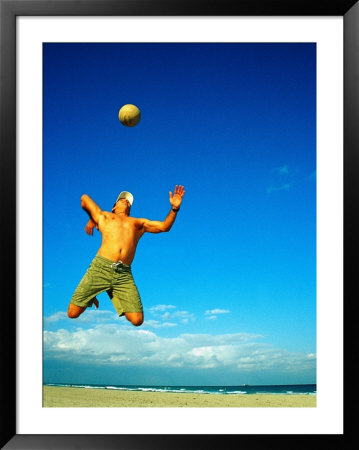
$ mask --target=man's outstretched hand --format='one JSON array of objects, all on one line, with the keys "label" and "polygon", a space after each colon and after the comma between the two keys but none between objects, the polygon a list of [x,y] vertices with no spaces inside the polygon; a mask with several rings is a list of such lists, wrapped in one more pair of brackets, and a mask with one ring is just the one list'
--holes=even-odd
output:
[{"label": "man's outstretched hand", "polygon": [[175,185],[174,195],[171,191],[169,192],[170,198],[169,200],[172,207],[176,209],[177,209],[180,207],[182,200],[183,197],[185,193],[184,187],[180,185],[180,186]]}]

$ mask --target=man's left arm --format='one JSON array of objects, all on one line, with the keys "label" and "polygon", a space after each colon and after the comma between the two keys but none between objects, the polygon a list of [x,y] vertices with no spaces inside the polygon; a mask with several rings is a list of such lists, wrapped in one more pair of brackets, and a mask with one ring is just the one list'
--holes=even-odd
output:
[{"label": "man's left arm", "polygon": [[175,221],[178,212],[180,208],[185,191],[183,186],[177,186],[176,184],[174,191],[174,195],[170,190],[169,195],[169,200],[171,205],[171,209],[164,221],[152,221],[147,219],[143,219],[143,224],[144,232],[157,233],[170,231]]}]

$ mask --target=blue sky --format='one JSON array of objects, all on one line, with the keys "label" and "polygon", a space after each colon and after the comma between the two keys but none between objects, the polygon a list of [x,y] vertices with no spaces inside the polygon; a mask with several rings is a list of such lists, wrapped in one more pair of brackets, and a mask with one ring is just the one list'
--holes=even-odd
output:
[{"label": "blue sky", "polygon": [[[123,384],[288,384],[316,382],[316,49],[314,44],[43,44],[43,250],[44,382]],[[100,294],[100,310],[89,309],[77,320],[67,319],[66,311],[73,292],[100,246],[101,236],[97,231],[92,238],[83,232],[88,217],[80,206],[80,196],[86,192],[105,210],[110,210],[121,189],[132,191],[135,201],[130,215],[163,221],[170,208],[168,192],[177,184],[185,185],[186,193],[177,219],[170,233],[145,235],[140,242],[132,268],[144,305],[145,323],[138,329],[117,315],[106,294]],[[142,118],[137,127],[127,128],[118,121],[118,109],[128,102],[140,107]]]}]

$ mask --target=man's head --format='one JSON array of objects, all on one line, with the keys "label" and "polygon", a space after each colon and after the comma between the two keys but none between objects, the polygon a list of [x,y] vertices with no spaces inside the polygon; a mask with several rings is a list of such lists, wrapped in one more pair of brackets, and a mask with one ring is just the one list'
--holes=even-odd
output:
[{"label": "man's head", "polygon": [[130,192],[126,191],[122,191],[119,195],[112,209],[113,213],[125,213],[129,214],[131,206],[132,206],[134,198],[132,194]]}]

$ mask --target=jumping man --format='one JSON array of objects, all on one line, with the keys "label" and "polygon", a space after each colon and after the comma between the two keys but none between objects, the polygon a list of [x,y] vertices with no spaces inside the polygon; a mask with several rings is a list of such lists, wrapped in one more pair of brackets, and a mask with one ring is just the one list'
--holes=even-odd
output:
[{"label": "jumping man", "polygon": [[169,201],[171,205],[171,209],[164,221],[152,221],[147,219],[130,217],[130,211],[133,201],[133,195],[126,191],[120,193],[111,212],[104,211],[85,193],[81,198],[81,206],[88,214],[90,219],[85,228],[87,234],[92,235],[95,227],[102,233],[102,243],[96,255],[74,293],[68,308],[68,318],[78,318],[86,309],[94,304],[98,307],[97,295],[104,291],[108,293],[116,310],[120,316],[124,315],[134,326],[140,326],[144,319],[141,299],[132,275],[131,265],[134,258],[138,242],[145,232],[153,233],[168,232],[174,223],[185,193],[183,186],[175,186],[174,193],[169,192]]}]

